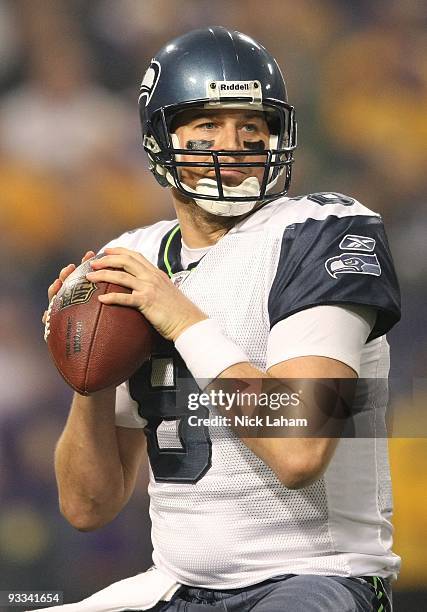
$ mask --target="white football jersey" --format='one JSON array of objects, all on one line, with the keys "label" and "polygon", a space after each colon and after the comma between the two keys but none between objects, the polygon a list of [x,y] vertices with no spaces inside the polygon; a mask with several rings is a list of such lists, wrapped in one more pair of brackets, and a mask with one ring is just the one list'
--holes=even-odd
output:
[{"label": "white football jersey", "polygon": [[154,563],[179,583],[217,589],[244,587],[284,573],[353,576],[364,575],[397,576],[400,560],[392,551],[392,504],[385,422],[389,349],[385,334],[399,318],[399,290],[380,217],[349,197],[338,194],[324,193],[296,198],[282,198],[268,204],[241,221],[213,246],[187,274],[181,267],[181,236],[177,221],[166,221],[127,233],[108,244],[137,250],[179,282],[179,289],[220,325],[224,333],[245,351],[254,367],[266,370],[269,332],[274,325],[295,313],[320,305],[365,305],[377,310],[376,322],[361,354],[360,378],[378,379],[378,384],[358,387],[355,405],[361,410],[374,406],[374,433],[371,437],[342,438],[323,477],[311,485],[295,491],[286,488],[267,465],[253,454],[229,427],[187,427],[188,413],[182,407],[180,383],[190,375],[172,343],[161,341],[152,358],[117,391],[117,426],[145,427],[151,474],[149,489]]}]

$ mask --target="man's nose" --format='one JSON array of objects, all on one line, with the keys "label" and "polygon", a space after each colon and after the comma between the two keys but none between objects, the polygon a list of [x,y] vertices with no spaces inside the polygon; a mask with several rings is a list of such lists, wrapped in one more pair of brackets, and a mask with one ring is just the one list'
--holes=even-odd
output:
[{"label": "man's nose", "polygon": [[243,150],[243,144],[239,134],[239,130],[235,126],[229,125],[224,127],[222,131],[220,140],[218,143],[220,149],[227,150]]}]

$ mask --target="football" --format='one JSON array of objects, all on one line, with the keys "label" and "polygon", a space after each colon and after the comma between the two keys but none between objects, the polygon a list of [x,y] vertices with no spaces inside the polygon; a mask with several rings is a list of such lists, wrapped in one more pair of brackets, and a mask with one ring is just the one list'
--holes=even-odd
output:
[{"label": "football", "polygon": [[97,299],[100,294],[112,292],[132,292],[128,288],[105,282],[92,283],[86,278],[86,274],[91,271],[90,259],[75,269],[65,281],[60,290],[49,304],[45,326],[45,338],[51,356],[58,370],[67,383],[77,392],[84,395],[124,382],[150,357],[156,331],[137,309],[130,307],[103,304]]}]

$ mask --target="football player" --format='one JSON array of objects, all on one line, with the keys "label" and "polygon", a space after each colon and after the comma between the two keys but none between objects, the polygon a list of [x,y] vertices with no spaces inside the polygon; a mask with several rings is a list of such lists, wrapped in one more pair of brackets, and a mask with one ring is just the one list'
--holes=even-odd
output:
[{"label": "football player", "polygon": [[[288,101],[284,78],[275,60],[265,48],[247,35],[218,26],[192,31],[168,43],[153,59],[142,81],[139,100],[143,140],[152,173],[162,187],[170,189],[177,218],[126,233],[103,248],[104,256],[93,261],[89,281],[106,281],[129,287],[132,294],[111,293],[98,297],[103,303],[138,308],[163,337],[149,361],[120,387],[106,389],[85,398],[76,394],[55,457],[61,512],[79,530],[93,530],[111,521],[128,501],[146,452],[150,463],[150,514],[152,522],[153,567],[147,572],[121,582],[77,604],[64,606],[70,610],[188,610],[346,612],[390,609],[390,582],[398,573],[400,558],[392,552],[391,495],[386,439],[374,436],[360,438],[238,436],[232,426],[211,427],[209,418],[227,415],[222,404],[200,405],[198,426],[190,426],[190,410],[183,410],[180,384],[194,392],[222,380],[261,380],[265,383],[294,379],[375,379],[377,384],[357,384],[353,404],[354,413],[370,412],[375,432],[384,432],[390,350],[385,335],[400,318],[399,290],[381,218],[350,196],[327,192],[287,197],[296,142],[295,111]],[[74,267],[70,264],[48,290],[50,300]],[[304,407],[315,417],[319,406],[313,398]]]}]

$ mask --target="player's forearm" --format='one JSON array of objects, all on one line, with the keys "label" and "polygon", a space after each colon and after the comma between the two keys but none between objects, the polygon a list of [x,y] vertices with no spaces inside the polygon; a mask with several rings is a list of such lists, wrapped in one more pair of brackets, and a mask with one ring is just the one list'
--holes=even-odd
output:
[{"label": "player's forearm", "polygon": [[[241,439],[246,445],[253,452],[273,470],[282,483],[289,488],[301,488],[309,485],[321,477],[331,458],[337,443],[339,439],[291,437],[267,437],[265,428],[259,437],[245,437],[240,427],[239,434]],[[244,391],[259,393],[268,389],[267,381],[271,381],[277,392],[277,385],[282,385],[279,381],[247,362],[234,365],[226,369],[219,375],[218,379],[233,379],[251,382],[252,387]],[[254,407],[236,406],[236,411],[251,417]],[[305,416],[307,416],[306,411],[310,411],[310,406],[302,406]],[[281,391],[294,391],[286,387]]]},{"label": "player's forearm", "polygon": [[55,467],[61,510],[67,520],[77,528],[85,530],[94,529],[111,520],[121,508],[124,502],[125,494],[124,472],[120,459],[114,419],[115,389],[109,389],[86,397],[75,394],[65,429],[58,443],[55,455]]}]

